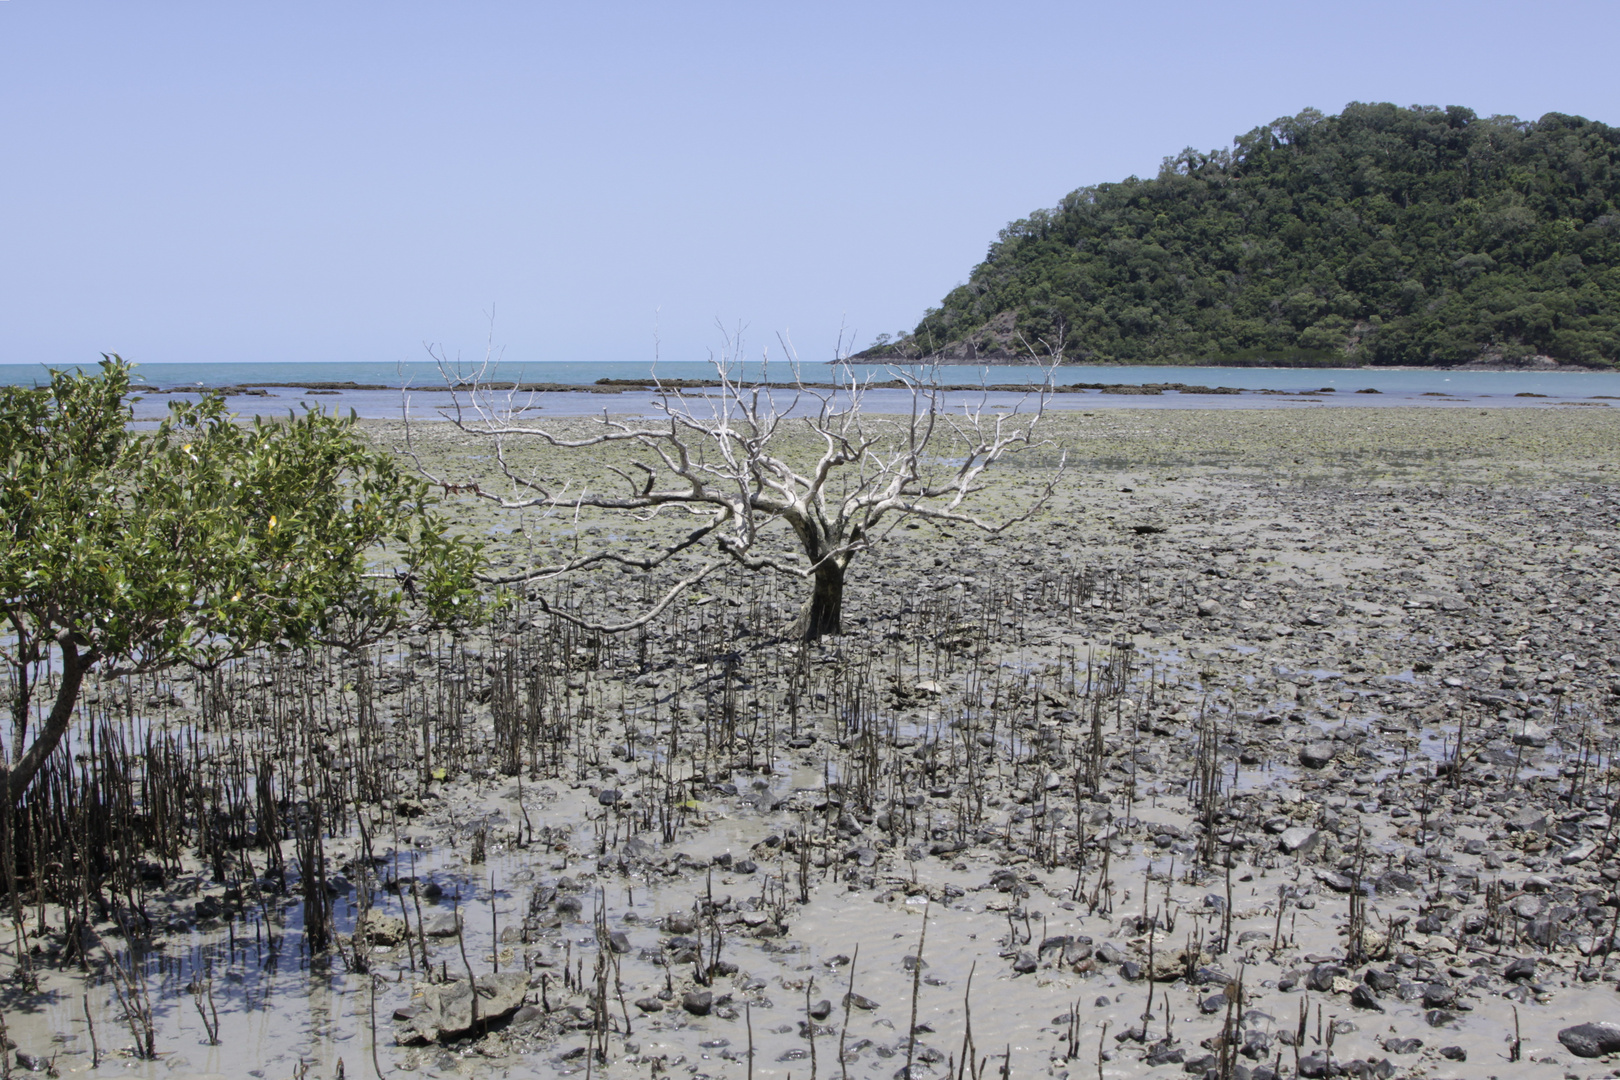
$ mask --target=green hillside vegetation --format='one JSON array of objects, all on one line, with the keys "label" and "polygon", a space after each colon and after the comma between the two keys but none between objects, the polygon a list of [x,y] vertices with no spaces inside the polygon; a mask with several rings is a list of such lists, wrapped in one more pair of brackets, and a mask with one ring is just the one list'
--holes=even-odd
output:
[{"label": "green hillside vegetation", "polygon": [[1554,112],[1530,123],[1511,117],[1481,118],[1468,109],[1352,103],[1335,117],[1310,109],[1239,136],[1231,150],[1186,151],[1165,160],[1158,177],[1085,187],[1003,229],[982,263],[908,334],[880,340],[863,358],[1015,359],[1059,349],[1068,362],[1443,365],[1543,356],[1603,368],[1620,359],[1620,128]]}]

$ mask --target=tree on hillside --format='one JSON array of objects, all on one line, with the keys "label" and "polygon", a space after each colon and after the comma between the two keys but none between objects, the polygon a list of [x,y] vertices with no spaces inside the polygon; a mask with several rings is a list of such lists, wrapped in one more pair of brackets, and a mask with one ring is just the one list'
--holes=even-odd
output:
[{"label": "tree on hillside", "polygon": [[1003,229],[969,279],[927,312],[912,332],[868,350],[875,361],[933,356],[963,360],[1017,358],[1019,338],[1049,337],[1059,318],[1073,328],[1067,360],[1142,363],[1450,364],[1541,355],[1598,367],[1620,362],[1620,128],[1555,112],[1532,122],[1476,115],[1468,109],[1350,104],[1336,117],[1309,110],[1271,122],[1208,154],[1189,149],[1167,159],[1158,176],[1085,187]]},{"label": "tree on hillside", "polygon": [[[1055,479],[1033,493],[1021,511],[994,521],[971,510],[970,500],[990,482],[992,468],[1008,456],[1034,446],[1051,387],[1050,378],[1011,409],[991,409],[983,399],[952,408],[931,372],[893,372],[907,394],[908,413],[878,416],[864,409],[869,388],[841,363],[831,385],[811,386],[795,366],[787,382],[750,384],[741,378],[736,341],[728,341],[709,388],[679,388],[653,379],[657,419],[598,417],[572,429],[524,418],[525,407],[490,385],[488,365],[462,377],[438,356],[455,393],[446,413],[461,431],[490,443],[500,476],[495,485],[431,471],[419,455],[418,466],[447,492],[466,493],[506,510],[536,509],[578,516],[584,511],[606,511],[648,522],[668,512],[692,515],[697,527],[672,541],[639,552],[608,546],[490,579],[501,584],[536,587],[586,569],[613,566],[647,572],[679,558],[682,571],[674,584],[640,614],[618,623],[597,622],[557,609],[536,589],[535,600],[559,616],[594,630],[617,633],[647,624],[684,592],[724,565],[782,574],[810,586],[792,633],[804,641],[841,633],[845,580],[852,562],[910,518],[960,524],[993,534],[1036,513],[1049,498]],[[517,465],[524,442],[571,454],[623,448],[629,458],[607,463],[617,490],[593,490],[577,481],[547,479],[537,466]]]},{"label": "tree on hillside", "polygon": [[[52,372],[48,387],[0,387],[0,615],[7,627],[0,651],[12,671],[14,736],[10,762],[0,765],[0,797],[14,804],[68,732],[86,675],[150,672],[181,663],[210,667],[261,645],[365,645],[397,626],[411,602],[439,621],[465,617],[478,607],[474,573],[483,564],[479,548],[449,536],[446,522],[431,511],[427,487],[389,455],[362,443],[352,421],[315,410],[280,421],[238,424],[214,395],[193,403],[175,402],[155,430],[132,430],[129,366],[114,355],[93,375]],[[33,705],[44,688],[51,704],[37,730],[30,730]]]}]

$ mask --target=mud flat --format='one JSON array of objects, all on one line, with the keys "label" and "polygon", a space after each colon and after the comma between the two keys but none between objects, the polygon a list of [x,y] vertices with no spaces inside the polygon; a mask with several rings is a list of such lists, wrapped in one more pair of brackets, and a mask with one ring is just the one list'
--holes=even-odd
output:
[{"label": "mud flat", "polygon": [[[994,539],[921,523],[854,565],[843,636],[809,647],[780,639],[800,599],[790,582],[739,574],[707,582],[644,632],[610,637],[579,632],[520,600],[474,635],[411,632],[365,655],[260,654],[216,675],[104,682],[89,694],[74,753],[26,810],[32,835],[5,933],[3,1014],[18,1065],[141,1076],[394,1076],[986,1077],[1613,1076],[1620,973],[1615,709],[1620,703],[1620,421],[1607,410],[1114,411],[1057,418],[1050,446],[1016,464],[987,507],[1007,509],[1068,457],[1058,499],[1042,518]],[[666,525],[514,516],[461,505],[455,512],[515,567],[549,545],[650,542]],[[628,612],[670,579],[659,574],[588,576],[559,601],[600,615]],[[442,424],[416,429],[423,462],[456,475],[491,471],[486,451]],[[613,463],[536,455],[524,465],[559,478]],[[391,446],[403,431],[379,422],[368,430]]]}]

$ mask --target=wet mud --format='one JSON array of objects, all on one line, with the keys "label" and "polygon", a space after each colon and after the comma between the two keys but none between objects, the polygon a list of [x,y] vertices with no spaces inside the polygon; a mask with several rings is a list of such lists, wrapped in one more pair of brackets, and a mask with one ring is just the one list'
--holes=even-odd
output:
[{"label": "wet mud", "polygon": [[[471,635],[414,630],[365,653],[262,653],[217,672],[102,681],[87,693],[72,744],[21,810],[0,945],[0,1002],[12,1069],[145,1076],[1061,1077],[1608,1076],[1620,1021],[1620,875],[1614,715],[1620,700],[1620,424],[1600,412],[1123,413],[1068,417],[985,498],[1005,513],[1063,462],[1058,500],[1041,517],[995,538],[921,522],[854,563],[841,636],[806,646],[783,637],[803,597],[792,581],[742,573],[711,579],[644,630],[610,637],[570,627],[520,597]],[[471,506],[458,511],[514,567],[545,544],[655,543],[664,524],[508,516]],[[552,600],[600,616],[632,611],[672,577],[612,572],[573,581]],[[481,447],[443,428],[418,434],[417,451],[448,469],[488,469]]]}]

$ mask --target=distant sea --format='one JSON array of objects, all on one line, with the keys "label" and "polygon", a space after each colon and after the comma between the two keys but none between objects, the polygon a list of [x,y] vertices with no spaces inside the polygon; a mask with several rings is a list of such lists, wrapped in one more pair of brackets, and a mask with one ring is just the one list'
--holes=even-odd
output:
[{"label": "distant sea", "polygon": [[[1367,368],[1335,369],[1133,366],[1066,366],[1057,371],[1058,383],[1133,386],[1170,383],[1245,391],[1221,394],[1171,392],[1146,394],[1092,391],[1057,395],[1055,408],[1142,407],[1232,408],[1370,405],[1519,406],[1620,401],[1620,372],[1497,372]],[[136,378],[156,390],[261,387],[266,392],[229,399],[238,412],[278,412],[304,404],[336,406],[370,417],[398,417],[406,406],[402,388],[443,388],[444,374],[432,363],[145,364],[135,367]],[[670,380],[712,380],[714,367],[702,362],[671,363],[506,363],[488,373],[499,380],[589,387],[600,379],[647,379],[654,374]],[[531,405],[553,415],[646,412],[651,398],[639,391],[613,395],[577,392],[537,394]],[[1041,378],[1035,366],[939,367],[939,382],[952,385],[1020,384]],[[29,385],[46,381],[43,366],[0,364],[0,384]],[[430,418],[447,400],[442,393],[409,393],[411,413]],[[908,407],[903,392],[873,391],[867,408],[884,413]],[[791,371],[781,363],[764,370],[756,362],[740,369],[743,379],[790,380]],[[800,368],[806,381],[830,382],[834,371],[822,363]],[[172,394],[144,396],[136,412],[156,415]],[[859,377],[880,380],[892,377],[889,368],[873,365],[856,367]],[[309,390],[314,384],[353,384],[364,389]],[[992,394],[991,404],[1014,401],[1016,394]]]}]

